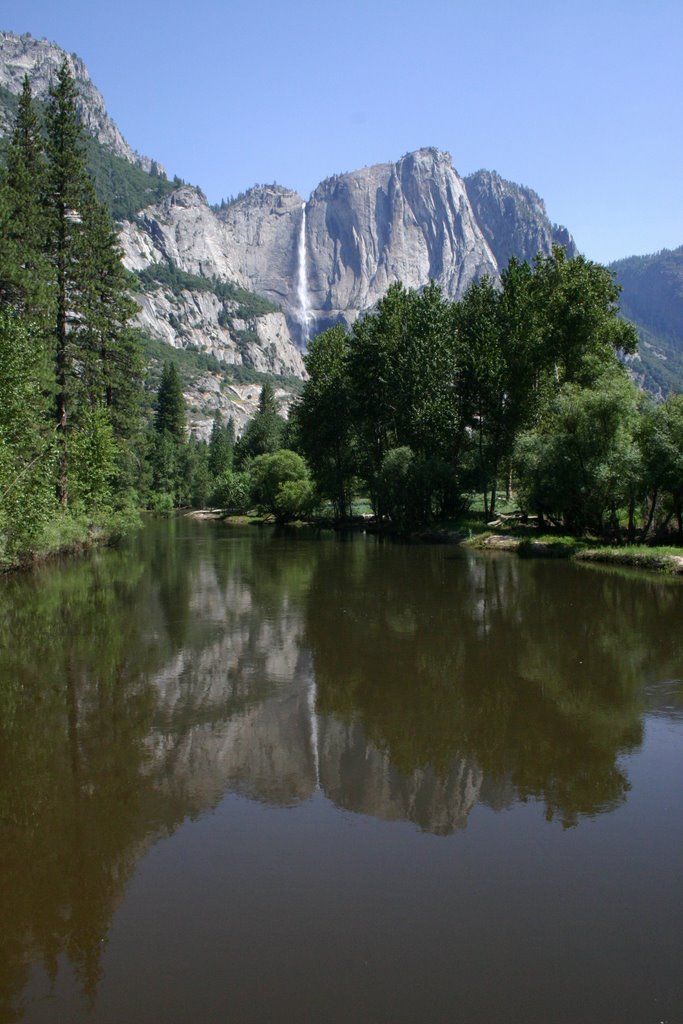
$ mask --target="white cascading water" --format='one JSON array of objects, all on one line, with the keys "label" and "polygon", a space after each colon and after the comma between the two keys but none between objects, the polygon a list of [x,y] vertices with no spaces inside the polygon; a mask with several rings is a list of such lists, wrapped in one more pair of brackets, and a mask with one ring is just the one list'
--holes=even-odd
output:
[{"label": "white cascading water", "polygon": [[303,203],[298,245],[298,270],[297,293],[299,305],[299,316],[302,332],[302,341],[304,348],[309,340],[311,316],[307,282],[307,252],[306,229],[306,204]]}]

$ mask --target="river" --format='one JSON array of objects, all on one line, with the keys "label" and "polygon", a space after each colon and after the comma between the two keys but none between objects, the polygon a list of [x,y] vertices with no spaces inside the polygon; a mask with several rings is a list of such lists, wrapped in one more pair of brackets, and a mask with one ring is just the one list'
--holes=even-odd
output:
[{"label": "river", "polygon": [[150,523],[124,546],[0,581],[0,1021],[4,1024],[185,1024],[303,1022],[466,1022],[470,1024],[679,1024],[683,1017],[683,587],[680,582],[586,566],[440,546],[394,545],[374,539],[177,520]]}]

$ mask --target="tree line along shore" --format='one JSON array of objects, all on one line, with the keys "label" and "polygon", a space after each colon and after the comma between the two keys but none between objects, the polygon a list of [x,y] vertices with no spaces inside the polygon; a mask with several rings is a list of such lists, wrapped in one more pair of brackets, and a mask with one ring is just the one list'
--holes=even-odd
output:
[{"label": "tree line along shore", "polygon": [[305,360],[308,378],[286,421],[281,417],[271,383],[263,383],[258,410],[241,437],[217,415],[208,443],[188,434],[181,376],[172,360],[165,364],[158,386],[152,387],[136,329],[135,277],[125,270],[109,210],[97,196],[86,162],[85,138],[76,111],[75,85],[65,61],[56,77],[43,113],[37,110],[25,80],[0,179],[0,562],[7,567],[122,534],[138,522],[141,508],[160,513],[179,508],[216,508],[232,514],[255,511],[280,523],[303,519],[320,524],[364,524],[399,536],[480,537],[494,523],[523,550],[565,553],[602,545],[606,556],[636,564],[679,566],[674,546],[683,545],[683,395],[656,403],[634,385],[625,366],[638,345],[634,328],[618,315],[619,290],[608,269],[558,248],[528,264],[511,260],[498,284],[486,278],[473,283],[460,301],[448,301],[433,282],[419,292],[392,285],[382,300],[351,327],[335,326],[312,339]]}]

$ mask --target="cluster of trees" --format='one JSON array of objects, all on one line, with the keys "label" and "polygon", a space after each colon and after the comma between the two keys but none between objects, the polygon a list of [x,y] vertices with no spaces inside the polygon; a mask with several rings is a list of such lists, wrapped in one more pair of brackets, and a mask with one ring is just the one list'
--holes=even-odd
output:
[{"label": "cluster of trees", "polygon": [[354,494],[368,493],[376,510],[402,532],[462,512],[472,492],[480,492],[487,518],[495,517],[500,490],[514,490],[522,510],[567,531],[636,540],[667,530],[673,518],[683,538],[683,397],[677,396],[656,407],[633,385],[618,356],[636,351],[636,331],[618,315],[618,290],[610,271],[579,256],[571,260],[557,247],[550,256],[538,256],[533,266],[511,260],[498,288],[488,278],[473,284],[460,302],[448,302],[434,283],[418,293],[394,284],[375,310],[358,321],[350,331],[338,325],[312,340],[306,360],[309,377],[292,418],[293,445],[307,457],[318,491],[341,517],[349,515]]},{"label": "cluster of trees", "polygon": [[258,409],[237,441],[232,418],[225,425],[217,411],[208,443],[188,435],[181,382],[175,364],[165,365],[157,396],[153,430],[148,433],[146,462],[147,476],[144,485],[147,506],[157,511],[169,511],[176,506],[219,507],[239,514],[255,508],[281,522],[312,513],[316,503],[316,496],[308,467],[302,456],[286,447],[289,426],[280,414],[272,385],[266,383],[262,386]]},{"label": "cluster of trees", "polygon": [[42,120],[33,104],[29,83],[25,80],[0,182],[0,533],[4,558],[46,543],[46,529],[68,534],[106,519],[131,507],[135,467],[131,457],[131,441],[139,430],[142,369],[138,339],[130,324],[136,310],[109,213],[97,197],[86,167],[84,139],[76,110],[76,87],[65,60],[57,73]]}]

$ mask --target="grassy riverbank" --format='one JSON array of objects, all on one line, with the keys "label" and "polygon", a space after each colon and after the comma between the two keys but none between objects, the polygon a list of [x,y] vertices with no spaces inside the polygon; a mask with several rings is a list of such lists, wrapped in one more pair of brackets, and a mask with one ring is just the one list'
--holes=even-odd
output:
[{"label": "grassy riverbank", "polygon": [[478,549],[515,551],[522,557],[566,558],[579,561],[633,567],[672,575],[683,574],[683,548],[660,546],[629,545],[620,547],[600,545],[588,539],[559,535],[530,535],[528,531],[522,534],[518,531],[498,533],[485,530],[465,538],[464,544]]},{"label": "grassy riverbank", "polygon": [[50,560],[78,554],[91,549],[116,543],[124,536],[141,525],[140,515],[133,508],[121,511],[110,512],[94,520],[67,512],[45,523],[32,539],[18,551],[8,552],[0,549],[0,574],[32,568]]}]

